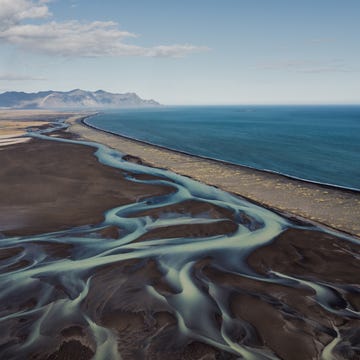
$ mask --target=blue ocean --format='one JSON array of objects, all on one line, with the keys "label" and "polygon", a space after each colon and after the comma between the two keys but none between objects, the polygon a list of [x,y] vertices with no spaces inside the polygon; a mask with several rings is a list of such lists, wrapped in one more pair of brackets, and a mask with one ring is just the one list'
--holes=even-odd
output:
[{"label": "blue ocean", "polygon": [[109,111],[88,119],[87,123],[102,129],[169,148],[259,169],[275,172],[302,179],[360,190],[360,106],[201,106],[196,107],[166,107]]}]

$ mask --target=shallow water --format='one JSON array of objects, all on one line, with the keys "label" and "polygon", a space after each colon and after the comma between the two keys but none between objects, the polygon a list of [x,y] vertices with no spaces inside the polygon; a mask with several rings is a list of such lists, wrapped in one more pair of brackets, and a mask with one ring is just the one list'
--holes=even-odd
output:
[{"label": "shallow water", "polygon": [[100,114],[87,120],[88,123],[102,129],[193,154],[223,160],[237,164],[273,171],[303,179],[345,187],[360,189],[360,126],[360,106],[353,106],[225,106],[221,107],[168,107],[149,109],[113,111]]},{"label": "shallow water", "polygon": [[[270,244],[275,238],[290,228],[326,234],[323,230],[310,226],[295,224],[276,214],[230,194],[167,171],[126,162],[120,153],[97,143],[81,142],[85,145],[93,147],[97,158],[101,163],[124,170],[132,181],[171,186],[171,194],[148,198],[134,203],[107,210],[104,223],[52,233],[21,237],[2,237],[0,249],[22,248],[15,255],[1,260],[0,287],[0,358],[22,359],[49,352],[61,343],[61,330],[75,325],[84,329],[88,343],[84,344],[92,349],[95,359],[115,359],[128,358],[119,350],[120,334],[100,320],[103,307],[110,299],[121,304],[122,311],[136,307],[138,311],[152,313],[167,312],[175,318],[176,339],[167,340],[171,343],[198,341],[240,358],[249,359],[276,359],[280,356],[271,348],[257,342],[253,326],[234,315],[229,302],[232,294],[243,290],[217,282],[199,268],[204,261],[209,263],[212,269],[260,284],[275,285],[300,291],[307,290],[309,300],[330,317],[327,326],[303,314],[303,322],[330,338],[320,347],[319,354],[325,359],[338,358],[339,350],[360,354],[352,338],[357,333],[351,322],[360,318],[360,314],[347,299],[346,295],[360,290],[357,284],[338,284],[336,280],[332,283],[320,279],[294,276],[268,269],[266,274],[259,273],[248,264],[247,258],[258,249]],[[162,213],[161,209],[188,200],[194,200],[224,208],[232,214],[237,230],[229,234],[205,237],[180,237],[138,241],[140,237],[155,229],[187,224],[211,224],[220,220],[203,213],[194,216],[184,213]],[[113,278],[110,289],[102,285],[101,277],[107,266],[118,266],[136,260],[135,267],[148,266],[149,262],[154,262],[164,282],[172,291],[163,291],[150,282],[128,289],[117,298],[112,295],[121,282],[126,282],[126,276],[119,271],[110,274]],[[117,239],[103,239],[101,230],[113,225],[121,230]],[[37,138],[68,143],[80,142],[51,137],[43,133],[31,135]],[[59,245],[66,250],[63,256],[49,251],[48,242]],[[158,208],[160,217],[140,216],[136,214]],[[354,239],[341,237],[337,240],[345,245],[358,242]],[[139,180],[135,174],[145,174],[157,177],[151,180]],[[332,323],[333,316],[342,321]],[[288,308],[288,316],[296,317]],[[23,260],[25,265],[16,267]],[[274,301],[265,297],[262,301]]]}]

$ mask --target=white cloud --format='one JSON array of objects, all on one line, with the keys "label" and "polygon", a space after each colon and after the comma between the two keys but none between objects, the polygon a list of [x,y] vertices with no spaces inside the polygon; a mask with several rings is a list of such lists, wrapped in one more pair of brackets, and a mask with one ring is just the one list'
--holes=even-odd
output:
[{"label": "white cloud", "polygon": [[160,57],[183,57],[191,53],[200,52],[209,50],[209,48],[204,46],[196,46],[189,44],[182,45],[178,45],[162,46],[156,46],[152,48],[143,48],[143,56]]},{"label": "white cloud", "polygon": [[19,48],[50,55],[83,57],[118,56],[176,57],[182,57],[192,53],[207,50],[207,48],[189,44],[181,45],[160,45],[152,47],[143,47],[126,43],[125,41],[137,37],[135,34],[121,30],[116,22],[107,21],[82,22],[76,21],[58,22],[54,21],[37,24],[26,23],[26,19],[42,19],[50,15],[46,0],[34,2],[29,0],[0,0],[0,41],[20,47]]},{"label": "white cloud", "polygon": [[0,29],[5,29],[24,20],[31,19],[39,19],[44,18],[51,15],[45,1],[38,1],[34,2],[29,0],[0,0]]}]

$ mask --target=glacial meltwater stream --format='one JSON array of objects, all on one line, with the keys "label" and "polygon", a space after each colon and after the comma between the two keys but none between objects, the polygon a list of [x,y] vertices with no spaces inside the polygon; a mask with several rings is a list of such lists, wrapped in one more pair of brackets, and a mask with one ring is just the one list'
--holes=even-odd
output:
[{"label": "glacial meltwater stream", "polygon": [[[0,238],[0,249],[21,248],[14,255],[0,260],[0,359],[56,359],[61,357],[49,356],[67,339],[74,339],[90,350],[88,356],[97,359],[170,358],[169,354],[192,342],[202,343],[224,355],[219,358],[264,359],[285,358],[280,339],[274,340],[263,333],[261,326],[250,318],[254,308],[264,312],[263,319],[272,329],[273,336],[281,338],[283,331],[305,339],[315,358],[331,359],[354,358],[360,354],[359,341],[360,337],[358,300],[360,289],[356,281],[344,283],[341,276],[332,280],[304,272],[295,271],[283,272],[277,268],[255,269],[248,260],[251,255],[271,244],[290,230],[305,234],[318,234],[337,244],[338,256],[349,256],[355,261],[359,261],[358,240],[313,226],[291,221],[269,210],[262,208],[231,194],[170,172],[125,161],[122,154],[101,144],[53,137],[48,133],[41,131],[29,134],[38,139],[85,145],[94,148],[95,155],[101,163],[122,170],[130,181],[167,186],[173,189],[169,194],[142,199],[137,202],[107,210],[103,223],[32,236]],[[230,218],[215,217],[206,211],[193,214],[182,211],[162,211],[190,201],[210,205],[231,215],[231,222],[236,224],[236,230],[221,235],[147,238],[147,234],[178,226],[213,226]],[[136,356],[121,345],[124,338],[132,336],[135,343],[140,335],[131,332],[135,324],[129,324],[121,330],[115,320],[126,314],[145,314],[150,329]],[[102,231],[110,227],[119,229],[118,238],[103,238]],[[164,325],[151,325],[158,313],[172,316]],[[49,251],[49,244],[55,245],[63,251]],[[159,354],[161,345],[165,348],[163,358]],[[303,250],[294,248],[300,258]],[[156,352],[152,347],[156,340],[158,345]],[[270,309],[274,309],[276,316],[270,315]],[[161,278],[161,283],[154,281],[156,277]],[[154,351],[158,356],[149,357]],[[16,267],[22,261],[24,266]]]}]

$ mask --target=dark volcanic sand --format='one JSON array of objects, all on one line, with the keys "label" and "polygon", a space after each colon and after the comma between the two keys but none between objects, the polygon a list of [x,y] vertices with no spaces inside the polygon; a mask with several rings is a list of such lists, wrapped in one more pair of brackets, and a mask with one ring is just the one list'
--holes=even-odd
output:
[{"label": "dark volcanic sand", "polygon": [[149,185],[130,183],[124,177],[122,172],[99,163],[94,155],[94,149],[86,146],[59,143],[36,139],[27,144],[13,145],[0,150],[0,162],[1,166],[0,179],[0,232],[9,235],[26,235],[60,230],[76,226],[93,224],[101,222],[103,218],[103,212],[116,206],[133,202],[142,198],[171,192],[172,188]]},{"label": "dark volcanic sand", "polygon": [[[264,225],[245,211],[236,213],[225,205],[215,204],[199,199],[190,199],[145,210],[130,212],[125,219],[130,223],[138,219],[156,226],[158,219],[209,219],[210,223],[168,224],[151,227],[133,237],[129,243],[119,243],[137,229],[107,224],[101,225],[104,211],[123,204],[130,204],[151,196],[170,194],[175,191],[170,180],[167,186],[132,182],[124,178],[124,172],[99,164],[90,147],[40,140],[33,140],[28,144],[13,145],[0,150],[0,232],[4,235],[0,243],[0,278],[0,359],[45,359],[49,360],[72,359],[91,359],[102,345],[112,341],[123,359],[226,360],[242,358],[237,352],[224,349],[208,340],[227,333],[231,342],[276,358],[294,360],[327,358],[332,359],[360,359],[360,325],[357,313],[360,308],[360,246],[313,228],[303,229],[289,227],[271,242],[255,250],[246,259],[242,258],[242,237],[237,247],[211,251],[206,248],[219,238],[225,242],[236,233],[239,224],[254,233]],[[172,250],[151,254],[151,248],[162,242],[170,247],[172,238],[190,238],[192,243],[204,239],[203,251],[186,252],[186,239],[176,254]],[[317,299],[314,284],[323,286],[332,293],[326,297],[330,308],[324,308],[324,301]],[[29,235],[71,228],[86,225],[82,228],[43,238]],[[181,276],[166,268],[167,255],[180,264]],[[193,334],[184,335],[179,322],[179,314],[185,315],[190,312],[186,324]],[[137,180],[152,181],[160,178],[151,174],[131,174]],[[104,352],[96,355],[101,359],[113,359]],[[12,242],[7,236],[27,235]],[[139,255],[126,260],[126,255],[137,251]],[[142,249],[148,250],[150,255],[141,254]]]}]

